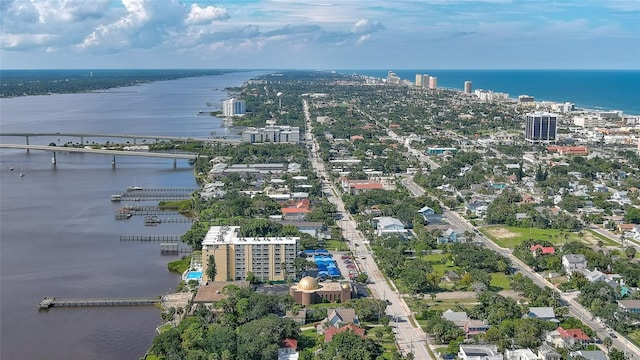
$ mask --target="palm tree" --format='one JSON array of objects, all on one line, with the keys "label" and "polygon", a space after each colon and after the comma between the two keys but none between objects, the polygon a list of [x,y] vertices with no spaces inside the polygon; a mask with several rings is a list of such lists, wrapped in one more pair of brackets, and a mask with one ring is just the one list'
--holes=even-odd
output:
[{"label": "palm tree", "polygon": [[612,339],[610,337],[606,337],[603,341],[603,343],[607,349],[607,353],[609,354],[610,347],[612,346]]}]

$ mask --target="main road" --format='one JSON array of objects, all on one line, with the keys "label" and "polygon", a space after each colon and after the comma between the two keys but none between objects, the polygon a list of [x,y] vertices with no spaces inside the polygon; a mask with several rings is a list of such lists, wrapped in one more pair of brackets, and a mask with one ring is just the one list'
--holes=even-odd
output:
[{"label": "main road", "polygon": [[330,202],[336,205],[338,212],[342,215],[342,219],[339,223],[352,251],[355,255],[360,264],[360,270],[366,272],[371,282],[369,286],[373,296],[379,299],[388,300],[387,314],[394,318],[396,342],[400,351],[404,355],[410,353],[414,354],[415,359],[433,359],[425,347],[426,335],[420,326],[412,326],[412,313],[399,292],[387,282],[377,266],[371,252],[365,247],[368,243],[362,233],[358,231],[356,223],[346,210],[341,198],[333,185],[329,181],[323,162],[319,157],[319,146],[313,135],[309,109],[307,101],[303,99],[303,105],[306,122],[306,141],[311,144],[310,160],[315,171],[323,179],[323,191]]}]

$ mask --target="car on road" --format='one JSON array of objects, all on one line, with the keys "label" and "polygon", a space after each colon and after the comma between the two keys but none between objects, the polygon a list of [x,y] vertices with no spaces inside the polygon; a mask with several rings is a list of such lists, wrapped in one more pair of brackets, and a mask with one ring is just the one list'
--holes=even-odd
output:
[{"label": "car on road", "polygon": [[610,338],[617,338],[617,336],[615,333],[611,332],[608,332],[610,333],[608,334]]},{"label": "car on road", "polygon": [[592,339],[593,343],[598,344],[603,344],[603,340],[597,337],[595,337]]}]

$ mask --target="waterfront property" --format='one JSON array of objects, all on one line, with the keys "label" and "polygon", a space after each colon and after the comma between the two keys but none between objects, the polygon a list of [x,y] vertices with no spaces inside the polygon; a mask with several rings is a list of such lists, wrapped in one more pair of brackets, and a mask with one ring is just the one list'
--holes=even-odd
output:
[{"label": "waterfront property", "polygon": [[[202,258],[204,281],[245,280],[250,271],[260,281],[283,281],[294,274],[294,268],[293,264],[298,252],[299,237],[244,237],[239,234],[240,226],[212,226],[203,240]],[[215,258],[216,274],[215,279],[211,279],[207,276],[208,262],[210,255]]]}]

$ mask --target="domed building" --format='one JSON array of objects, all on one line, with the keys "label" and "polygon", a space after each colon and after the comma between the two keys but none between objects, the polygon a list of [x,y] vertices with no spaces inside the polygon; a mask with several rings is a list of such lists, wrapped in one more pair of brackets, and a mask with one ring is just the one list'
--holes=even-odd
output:
[{"label": "domed building", "polygon": [[351,284],[348,282],[327,282],[319,284],[317,280],[310,276],[308,276],[301,279],[298,284],[290,287],[290,295],[294,298],[297,303],[304,305],[308,305],[325,302],[346,302],[352,298],[353,290]]}]

